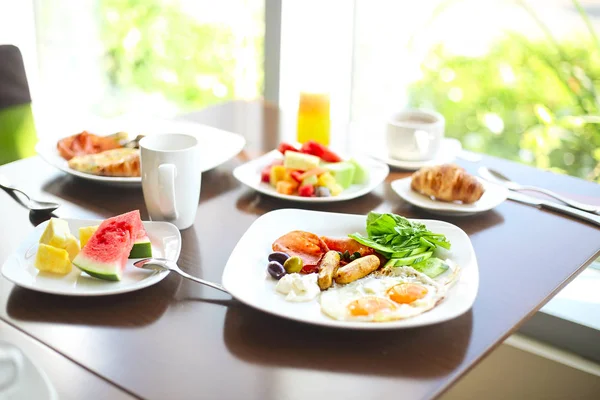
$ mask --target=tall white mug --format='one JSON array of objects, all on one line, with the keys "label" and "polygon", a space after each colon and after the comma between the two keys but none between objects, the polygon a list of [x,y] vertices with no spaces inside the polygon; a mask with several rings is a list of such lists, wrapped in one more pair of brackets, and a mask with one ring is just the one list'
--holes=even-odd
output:
[{"label": "tall white mug", "polygon": [[151,220],[156,221],[167,221],[172,223],[180,229],[189,228],[194,222],[199,202],[201,183],[201,172],[198,141],[194,136],[183,134],[159,134],[146,136],[140,140],[142,185],[144,198]]}]

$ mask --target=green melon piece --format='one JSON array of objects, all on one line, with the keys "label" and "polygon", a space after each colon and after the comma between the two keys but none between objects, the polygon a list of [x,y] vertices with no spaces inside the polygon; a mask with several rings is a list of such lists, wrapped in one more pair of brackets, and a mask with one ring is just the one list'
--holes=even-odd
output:
[{"label": "green melon piece", "polygon": [[332,174],[338,184],[342,186],[344,189],[348,189],[353,183],[356,168],[354,164],[348,161],[343,161],[341,162],[324,164],[324,168]]},{"label": "green melon piece", "polygon": [[146,236],[136,239],[129,255],[129,259],[138,258],[147,258],[152,257],[152,247],[150,239]]},{"label": "green melon piece", "polygon": [[369,178],[369,174],[368,170],[363,167],[358,161],[353,158],[348,161],[351,163],[355,166],[355,171],[353,179],[353,184],[363,184],[367,182]]}]

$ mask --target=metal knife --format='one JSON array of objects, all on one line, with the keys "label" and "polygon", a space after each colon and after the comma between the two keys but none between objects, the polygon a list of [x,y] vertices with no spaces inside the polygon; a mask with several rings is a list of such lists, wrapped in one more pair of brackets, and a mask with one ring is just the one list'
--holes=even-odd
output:
[{"label": "metal knife", "polygon": [[526,195],[510,190],[509,189],[508,198],[515,201],[529,205],[542,209],[544,208],[568,215],[573,217],[578,218],[596,225],[600,227],[600,216],[550,201],[544,200]]}]

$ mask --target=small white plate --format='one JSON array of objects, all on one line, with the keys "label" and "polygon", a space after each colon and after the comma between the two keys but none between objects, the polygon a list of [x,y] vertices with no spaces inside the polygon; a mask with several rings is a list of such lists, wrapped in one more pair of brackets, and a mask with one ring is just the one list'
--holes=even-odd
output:
[{"label": "small white plate", "polygon": [[442,142],[438,153],[434,159],[423,161],[416,161],[400,160],[392,158],[389,155],[385,143],[374,143],[369,151],[370,156],[398,169],[414,171],[426,166],[437,165],[454,161],[463,148],[459,140],[451,138],[445,138]]},{"label": "small white plate", "polygon": [[439,323],[459,316],[472,307],[478,290],[479,279],[478,266],[472,245],[466,233],[459,228],[446,222],[433,220],[415,220],[423,223],[432,231],[446,235],[452,246],[451,251],[440,250],[445,254],[439,254],[454,261],[461,269],[458,281],[449,290],[446,299],[432,310],[412,318],[401,320],[375,323],[358,321],[340,321],[329,318],[321,312],[318,297],[308,302],[295,303],[286,301],[283,296],[275,291],[276,281],[267,274],[266,270],[272,242],[286,233],[295,230],[302,230],[321,235],[337,237],[345,237],[351,233],[358,232],[366,235],[366,216],[312,211],[296,209],[282,209],[267,213],[256,220],[245,233],[235,247],[224,269],[222,280],[224,286],[233,297],[250,306],[278,316],[310,324],[341,328],[372,330],[408,328]]},{"label": "small white plate", "polygon": [[[150,135],[161,133],[186,133],[194,136],[199,140],[201,167],[202,172],[212,169],[236,156],[245,147],[245,139],[241,135],[200,124],[188,122],[170,121],[170,122],[157,123],[154,127],[142,126],[137,127],[125,124],[120,125],[121,129],[114,127],[110,130],[105,126],[99,126],[98,129],[87,128],[89,132],[101,135],[113,133],[119,130],[128,132],[131,139],[140,134]],[[141,177],[110,177],[94,175],[74,170],[69,167],[67,161],[61,157],[56,147],[57,139],[39,141],[36,146],[36,152],[49,164],[71,175],[97,182],[119,185],[141,185]]]},{"label": "small white plate", "polygon": [[392,189],[402,198],[406,201],[416,206],[435,214],[451,216],[467,216],[493,209],[507,199],[508,191],[505,187],[491,183],[479,178],[477,178],[483,185],[485,190],[481,198],[473,204],[465,204],[435,200],[411,189],[411,185],[412,177],[405,178],[396,180],[391,183]]},{"label": "small white plate", "polygon": [[[97,296],[118,294],[138,290],[158,283],[168,275],[168,271],[160,272],[145,270],[133,266],[134,259],[129,259],[120,282],[106,281],[91,277],[74,266],[71,272],[63,277],[39,271],[33,266],[40,236],[49,222],[46,221],[35,228],[5,262],[2,267],[2,275],[17,285],[33,290],[55,294],[75,296]],[[167,222],[149,222],[143,221],[144,227],[151,241],[153,256],[177,261],[181,250],[181,236],[179,230],[173,225]],[[78,238],[79,227],[98,225],[103,221],[98,220],[70,219],[66,218],[72,234]]]},{"label": "small white plate", "polygon": [[385,164],[366,157],[354,157],[369,173],[369,178],[367,182],[360,185],[356,184],[351,186],[343,191],[337,196],[323,197],[304,197],[296,195],[286,195],[277,192],[274,187],[267,183],[261,181],[261,172],[264,167],[270,164],[275,160],[284,158],[278,150],[274,150],[258,158],[248,162],[234,169],[233,173],[234,177],[244,184],[261,193],[282,199],[310,203],[322,203],[342,201],[356,198],[364,195],[370,192],[383,182],[389,173],[389,167]]}]

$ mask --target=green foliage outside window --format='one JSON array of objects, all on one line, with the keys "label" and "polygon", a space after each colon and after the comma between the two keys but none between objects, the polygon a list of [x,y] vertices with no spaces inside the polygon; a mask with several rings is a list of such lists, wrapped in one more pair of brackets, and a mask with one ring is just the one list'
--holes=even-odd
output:
[{"label": "green foliage outside window", "polygon": [[[236,51],[249,43],[243,43],[234,30],[236,26],[215,22],[199,21],[184,11],[178,1],[160,0],[99,0],[101,41],[105,50],[105,67],[111,87],[120,90],[128,90],[159,94],[182,110],[192,110],[235,98],[236,70],[238,63]],[[262,36],[257,35],[250,44],[256,53],[255,62],[260,63],[257,69],[262,71]],[[255,85],[262,88],[262,79],[260,75]],[[256,15],[255,21],[263,17]]]},{"label": "green foliage outside window", "polygon": [[441,44],[433,48],[422,66],[424,77],[409,88],[412,106],[433,107],[447,117],[447,135],[461,139],[464,147],[469,149],[600,182],[600,48],[600,43],[578,2],[574,2],[591,35],[577,40],[557,42],[531,9],[527,9],[546,34],[547,40],[534,42],[517,33],[509,32],[491,48],[486,56],[474,58],[449,54]]}]

